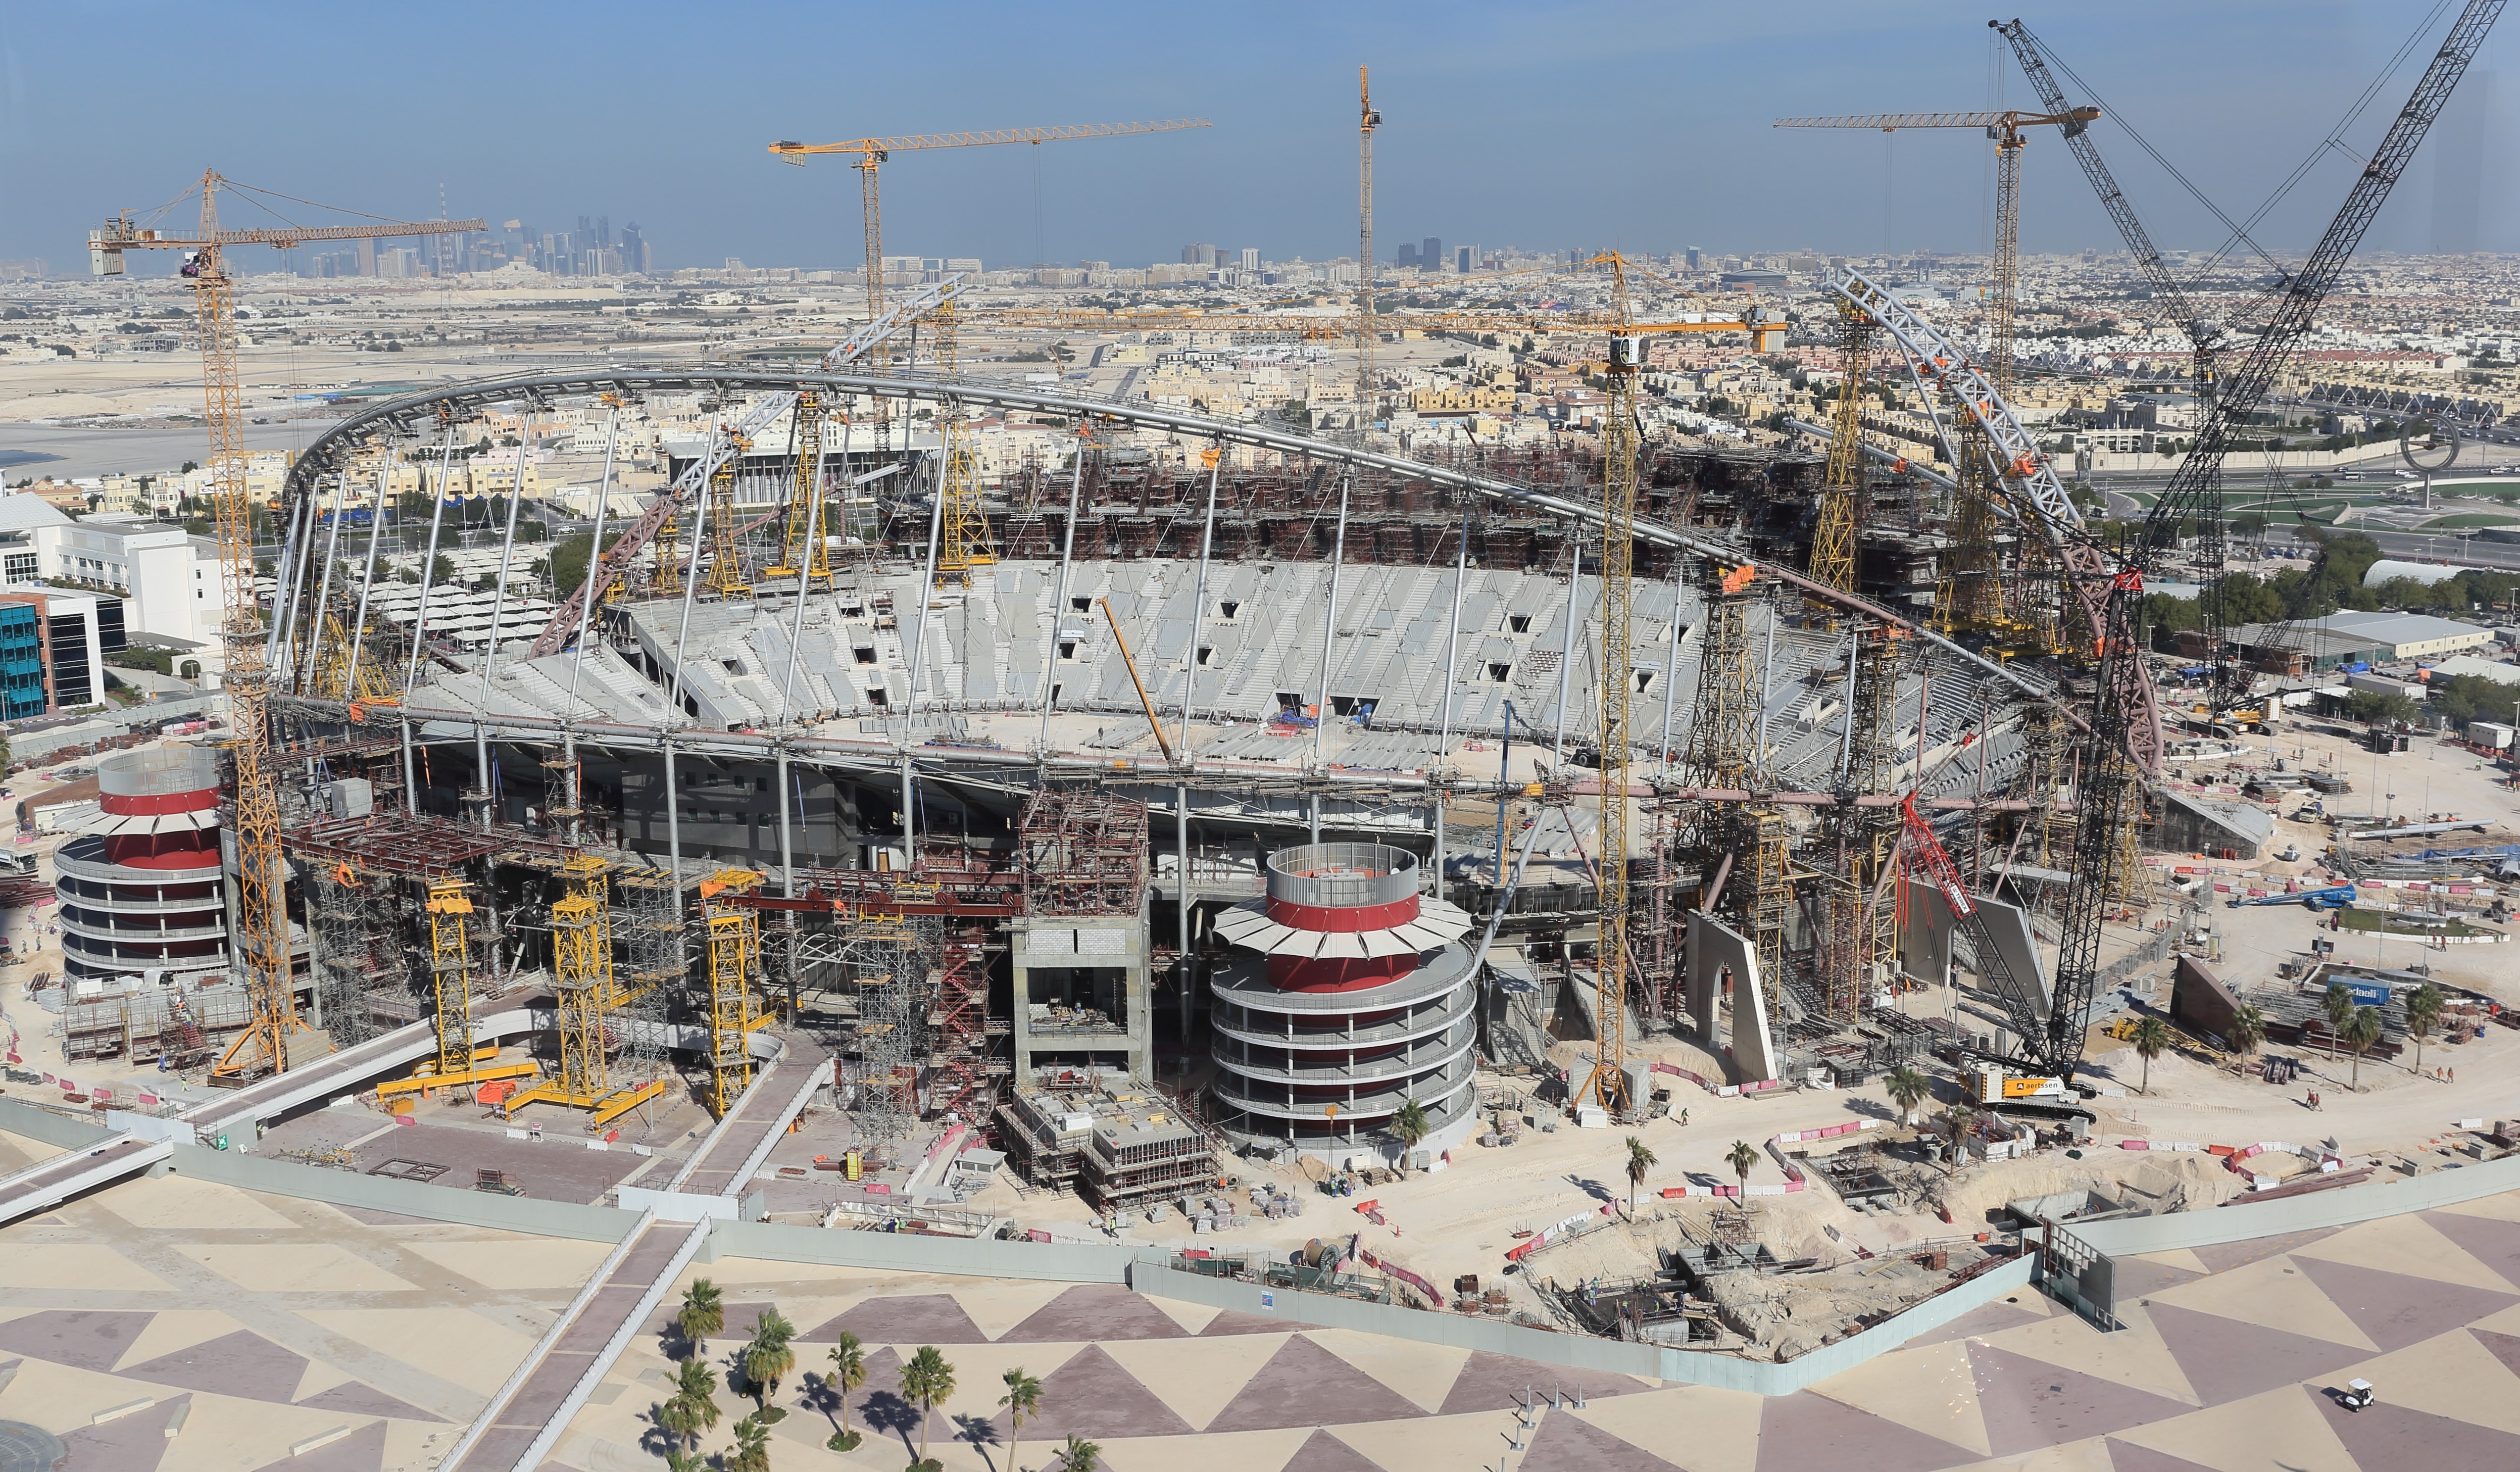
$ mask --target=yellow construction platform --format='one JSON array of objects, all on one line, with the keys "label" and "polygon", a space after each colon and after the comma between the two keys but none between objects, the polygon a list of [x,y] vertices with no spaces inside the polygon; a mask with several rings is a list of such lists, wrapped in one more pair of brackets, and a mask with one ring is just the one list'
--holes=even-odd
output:
[{"label": "yellow construction platform", "polygon": [[452,1075],[443,1075],[431,1072],[379,1085],[377,1091],[380,1098],[389,1098],[401,1094],[529,1076],[539,1073],[539,1064],[524,1062],[473,1067]]},{"label": "yellow construction platform", "polygon": [[672,1080],[660,1078],[641,1086],[614,1091],[599,1097],[565,1093],[557,1081],[509,1097],[501,1106],[503,1117],[512,1117],[517,1110],[529,1103],[543,1102],[590,1110],[590,1124],[601,1126],[666,1093]]}]

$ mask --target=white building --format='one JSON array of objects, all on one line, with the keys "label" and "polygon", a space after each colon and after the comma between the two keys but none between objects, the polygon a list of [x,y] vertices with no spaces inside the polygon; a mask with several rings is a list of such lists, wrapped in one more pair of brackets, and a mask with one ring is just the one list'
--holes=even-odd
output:
[{"label": "white building", "polygon": [[215,540],[194,535],[177,526],[121,517],[97,516],[80,521],[36,526],[30,536],[40,559],[35,575],[96,586],[125,599],[128,630],[216,646],[223,612]]}]

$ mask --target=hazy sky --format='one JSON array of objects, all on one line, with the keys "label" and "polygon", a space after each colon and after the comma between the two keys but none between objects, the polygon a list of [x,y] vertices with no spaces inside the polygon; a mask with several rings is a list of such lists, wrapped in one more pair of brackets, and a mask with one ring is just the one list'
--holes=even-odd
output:
[{"label": "hazy sky", "polygon": [[[769,141],[1204,115],[1212,129],[1141,138],[896,156],[883,177],[888,252],[978,255],[994,266],[1048,260],[1169,261],[1191,241],[1320,259],[1356,250],[1356,66],[1372,64],[1377,107],[1377,253],[1417,238],[1546,247],[1979,251],[1989,240],[1990,147],[1975,133],[1777,131],[1776,115],[2029,105],[2029,87],[1986,26],[1990,6],[1930,3],[1267,5],[501,5],[358,6],[61,1],[0,5],[0,254],[77,267],[91,221],[172,199],[207,164],[248,183],[374,214],[432,215],[443,184],[450,211],[564,230],[582,213],[642,224],[661,264],[852,265],[862,258],[856,176],[839,157],[788,166],[764,151]],[[2244,217],[2302,160],[2432,6],[2368,0],[2002,0],[2230,215]],[[2482,137],[2480,248],[2520,250],[2520,215],[2510,192],[2519,40],[2498,34],[2469,82],[2496,71],[2491,104],[2461,124]],[[2042,137],[2028,150],[2022,245],[2030,250],[2115,246],[2114,235],[2061,143]],[[2111,119],[2099,142],[2164,246],[2214,247],[2223,232]],[[2343,197],[2355,165],[2333,153],[2256,234],[2270,249],[2305,247]],[[2373,249],[2431,249],[2435,170],[2421,157],[2366,244]],[[2452,5],[2350,138],[2367,152],[2431,54]]]}]

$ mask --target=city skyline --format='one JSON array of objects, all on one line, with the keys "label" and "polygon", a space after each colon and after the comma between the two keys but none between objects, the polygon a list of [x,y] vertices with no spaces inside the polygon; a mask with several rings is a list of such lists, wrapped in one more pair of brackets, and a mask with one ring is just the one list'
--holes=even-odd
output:
[{"label": "city skyline", "polygon": [[[1991,167],[1983,142],[1967,131],[1860,135],[1773,130],[1776,115],[2025,105],[2031,95],[2007,57],[1991,55],[1981,7],[1939,5],[1893,19],[1846,4],[1750,20],[1727,10],[1602,5],[1552,11],[1473,6],[1442,34],[1328,10],[1295,10],[1282,25],[1136,24],[1154,11],[1109,13],[1124,48],[1025,12],[974,12],[950,45],[884,14],[763,19],[761,35],[693,34],[678,13],[630,5],[604,27],[501,14],[504,41],[472,46],[488,12],[458,6],[428,35],[348,16],[317,28],[250,10],[208,38],[137,23],[112,33],[115,74],[145,96],[176,76],[288,76],[168,131],[160,109],[93,110],[80,93],[106,41],[102,13],[20,14],[0,29],[0,184],[20,205],[0,221],[0,255],[71,267],[94,221],[175,197],[207,165],[268,190],[394,218],[474,214],[555,232],[582,214],[640,220],[659,268],[746,262],[848,269],[862,259],[857,181],[842,157],[782,165],[769,141],[1199,115],[1215,126],[1183,133],[899,156],[884,171],[886,250],[1005,263],[1165,261],[1188,240],[1318,260],[1355,254],[1355,63],[1373,66],[1381,262],[1425,235],[1546,250],[1614,245],[1633,251],[1982,252],[1990,240]],[[2406,39],[2414,9],[2321,6],[2118,7],[2107,24],[2055,5],[2024,12],[2058,54],[2105,94],[2101,145],[2165,247],[2213,250],[2226,233],[2124,130],[2130,121],[2233,219],[2250,215]],[[2510,199],[2513,88],[2493,86],[2498,41],[2368,243],[2371,250],[2520,249],[2520,210]],[[2034,253],[2115,247],[2114,234],[2062,147],[2039,137],[2025,162],[2023,248]],[[2341,154],[2313,168],[2254,232],[2272,251],[2305,247],[2350,176]],[[695,79],[748,71],[742,87],[622,85],[641,45],[668,39]],[[902,59],[834,94],[815,67],[866,43]],[[422,100],[418,113],[376,114],[370,99]],[[1603,115],[1589,99],[1626,99],[1626,115]],[[1530,240],[1541,217],[1571,239]],[[2384,121],[2365,115],[2348,147]]]}]

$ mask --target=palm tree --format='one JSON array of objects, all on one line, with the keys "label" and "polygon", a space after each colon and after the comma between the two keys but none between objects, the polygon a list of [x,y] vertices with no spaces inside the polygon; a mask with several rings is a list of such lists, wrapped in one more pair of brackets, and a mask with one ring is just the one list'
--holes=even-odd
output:
[{"label": "palm tree", "polygon": [[1388,1125],[1389,1132],[1402,1143],[1404,1150],[1401,1163],[1403,1173],[1407,1170],[1409,1153],[1431,1132],[1431,1123],[1421,1105],[1414,1099],[1405,1100]]},{"label": "palm tree", "polygon": [[1931,1095],[1931,1084],[1926,1076],[1912,1066],[1904,1064],[1890,1071],[1885,1080],[1885,1086],[1892,1100],[1902,1111],[1904,1122],[1913,1125],[1917,1105]]},{"label": "palm tree", "polygon": [[1745,1140],[1736,1140],[1726,1157],[1728,1162],[1734,1170],[1739,1180],[1742,1199],[1746,1200],[1748,1176],[1759,1159],[1758,1151]]},{"label": "palm tree", "polygon": [[849,1397],[867,1383],[867,1368],[863,1343],[854,1333],[842,1331],[838,1343],[829,1350],[829,1359],[831,1363],[830,1382],[838,1389],[840,1408],[839,1430],[833,1439],[832,1450],[854,1450],[858,1438],[849,1423]]},{"label": "palm tree", "polygon": [[721,1293],[711,1280],[699,1277],[689,1286],[676,1318],[677,1326],[694,1347],[696,1355],[705,1354],[707,1337],[723,1328],[724,1316]]},{"label": "palm tree", "polygon": [[2416,1043],[2415,1070],[2420,1072],[2422,1045],[2446,1008],[2446,995],[2428,980],[2410,994],[2406,1004],[2408,1022]]},{"label": "palm tree", "polygon": [[2146,1015],[2138,1022],[2130,1041],[2143,1061],[2141,1092],[2148,1096],[2149,1066],[2152,1060],[2172,1047],[2173,1036],[2167,1023],[2160,1016]]},{"label": "palm tree", "polygon": [[1947,1175],[1958,1162],[1959,1155],[1976,1127],[1975,1113],[1963,1103],[1956,1102],[1943,1111],[1939,1119],[1940,1126],[1951,1138],[1951,1162],[1946,1167]]},{"label": "palm tree", "polygon": [[2244,1004],[2237,1008],[2232,1021],[2226,1031],[2226,1042],[2236,1051],[2244,1055],[2251,1053],[2264,1042],[2266,1036],[2265,1015],[2257,1006]]},{"label": "palm tree", "polygon": [[773,1307],[765,1310],[757,1322],[753,1337],[742,1353],[743,1373],[756,1395],[759,1405],[766,1413],[769,1399],[776,1395],[780,1383],[794,1367],[795,1356],[789,1342],[796,1328]]},{"label": "palm tree", "polygon": [[1009,1467],[1020,1472],[1017,1456],[1022,1423],[1038,1413],[1042,1393],[1042,1385],[1039,1379],[1030,1375],[1019,1365],[1008,1369],[1002,1376],[1008,1392],[998,1403],[1007,1408],[1011,1425]]},{"label": "palm tree", "polygon": [[718,1387],[715,1372],[705,1360],[696,1356],[682,1362],[677,1372],[673,1396],[658,1409],[657,1420],[661,1429],[688,1442],[695,1452],[700,1435],[716,1426],[721,1412],[713,1398]]},{"label": "palm tree", "polygon": [[707,1460],[695,1451],[686,1450],[679,1447],[669,1445],[664,1451],[668,1472],[705,1472]]},{"label": "palm tree", "polygon": [[923,1464],[928,1462],[929,1428],[934,1407],[951,1397],[955,1389],[954,1370],[935,1346],[922,1346],[900,1371],[900,1390],[904,1398],[919,1405],[922,1411],[918,1460]]},{"label": "palm tree", "polygon": [[1085,1440],[1072,1432],[1058,1451],[1063,1472],[1097,1472],[1102,1449],[1099,1445]]},{"label": "palm tree", "polygon": [[2335,1054],[2335,1047],[2344,1028],[2354,1014],[2356,1004],[2349,988],[2342,980],[2330,980],[2319,1005],[2329,1033],[2329,1055],[2332,1061]]},{"label": "palm tree", "polygon": [[2382,1039],[2382,1028],[2378,1012],[2371,1005],[2359,1006],[2343,1029],[2342,1040],[2354,1052],[2354,1066],[2351,1087],[2359,1093],[2359,1065],[2365,1051]]},{"label": "palm tree", "polygon": [[1629,1204],[1632,1216],[1636,1209],[1637,1192],[1643,1182],[1647,1170],[1659,1162],[1652,1150],[1637,1137],[1629,1135],[1626,1138],[1628,1153],[1626,1172],[1630,1186]]},{"label": "palm tree", "polygon": [[725,1472],[769,1472],[768,1430],[754,1418],[747,1416],[737,1422],[733,1429],[735,1444],[724,1457]]}]

